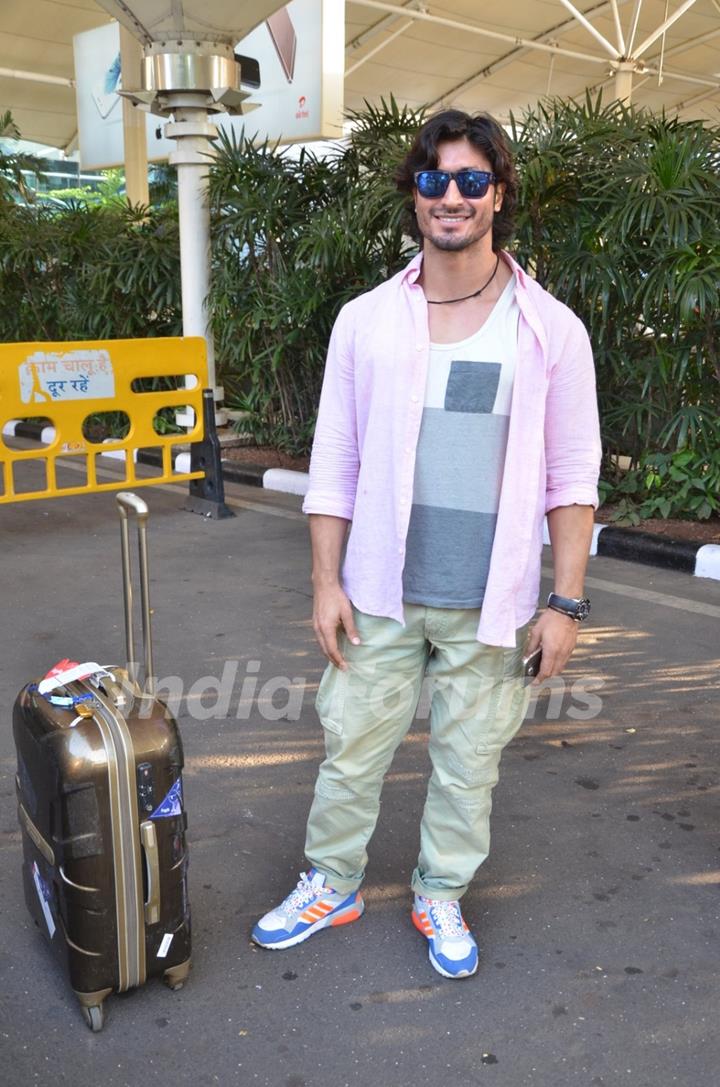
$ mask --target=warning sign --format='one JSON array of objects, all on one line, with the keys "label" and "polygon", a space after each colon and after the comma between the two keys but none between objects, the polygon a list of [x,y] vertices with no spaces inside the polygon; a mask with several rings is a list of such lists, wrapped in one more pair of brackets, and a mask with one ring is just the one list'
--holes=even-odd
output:
[{"label": "warning sign", "polygon": [[20,398],[24,404],[43,404],[86,399],[90,400],[114,398],[115,394],[114,372],[109,352],[102,348],[70,351],[66,353],[37,351],[19,365]]}]

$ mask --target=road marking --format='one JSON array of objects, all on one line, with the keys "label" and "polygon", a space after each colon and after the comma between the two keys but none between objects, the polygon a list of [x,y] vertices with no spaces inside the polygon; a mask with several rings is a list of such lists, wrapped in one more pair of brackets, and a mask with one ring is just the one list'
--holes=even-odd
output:
[{"label": "road marking", "polygon": [[[649,604],[654,604],[687,612],[709,616],[715,618],[720,618],[720,606],[709,604],[637,587],[592,577],[585,577],[585,585],[590,588],[642,601]],[[544,566],[541,573],[547,577],[553,578],[553,570],[549,567]]]}]

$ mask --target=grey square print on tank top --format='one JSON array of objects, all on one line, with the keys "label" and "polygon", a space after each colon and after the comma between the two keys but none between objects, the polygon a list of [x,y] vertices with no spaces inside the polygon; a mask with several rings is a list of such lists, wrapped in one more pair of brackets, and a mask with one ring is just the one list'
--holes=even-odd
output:
[{"label": "grey square print on tank top", "polygon": [[[488,321],[477,334],[461,344],[432,346],[425,402],[416,455],[413,501],[406,543],[406,559],[403,574],[403,597],[406,602],[446,608],[473,608],[482,606],[495,530],[509,423],[510,400],[516,352],[517,306],[507,288]],[[482,361],[499,355],[502,361]]]}]

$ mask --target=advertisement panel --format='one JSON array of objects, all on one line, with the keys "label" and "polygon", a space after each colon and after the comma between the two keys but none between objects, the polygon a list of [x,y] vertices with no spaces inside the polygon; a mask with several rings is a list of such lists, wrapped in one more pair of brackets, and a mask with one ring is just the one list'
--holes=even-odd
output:
[{"label": "advertisement panel", "polygon": [[[239,132],[246,126],[248,134],[262,142],[267,138],[285,143],[337,138],[342,135],[344,61],[344,0],[292,0],[237,44],[238,51],[259,61],[262,87],[251,95],[258,106],[245,117],[217,116],[216,124]],[[74,36],[74,45],[79,142],[82,169],[89,170],[123,165],[122,102],[117,92],[121,89],[119,30],[117,22]],[[175,143],[162,137],[163,117],[147,114],[148,159],[152,162],[166,160]]]}]

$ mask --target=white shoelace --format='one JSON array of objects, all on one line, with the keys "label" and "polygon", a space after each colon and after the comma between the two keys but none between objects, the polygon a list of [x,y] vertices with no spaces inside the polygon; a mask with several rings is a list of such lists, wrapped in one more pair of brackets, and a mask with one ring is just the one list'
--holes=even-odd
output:
[{"label": "white shoelace", "polygon": [[442,937],[457,938],[465,935],[460,907],[456,901],[440,901],[434,903],[432,907],[432,915]]},{"label": "white shoelace", "polygon": [[323,879],[318,872],[310,880],[307,873],[301,873],[297,886],[284,901],[281,908],[284,913],[293,913],[305,907],[323,892]]}]

